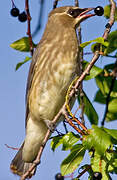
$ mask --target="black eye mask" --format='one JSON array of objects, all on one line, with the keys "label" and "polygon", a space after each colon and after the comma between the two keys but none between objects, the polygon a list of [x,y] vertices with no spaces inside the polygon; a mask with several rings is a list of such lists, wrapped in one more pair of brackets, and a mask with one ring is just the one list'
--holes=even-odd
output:
[{"label": "black eye mask", "polygon": [[82,12],[86,11],[86,8],[82,9],[78,8],[79,9],[69,9],[67,13],[73,17],[74,18],[75,18],[81,14]]}]

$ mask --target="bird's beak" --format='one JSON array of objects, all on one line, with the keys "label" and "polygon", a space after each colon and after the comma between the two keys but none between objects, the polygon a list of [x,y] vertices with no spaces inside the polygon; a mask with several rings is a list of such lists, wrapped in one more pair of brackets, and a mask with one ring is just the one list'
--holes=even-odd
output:
[{"label": "bird's beak", "polygon": [[82,19],[81,20],[81,21],[93,16],[97,15],[95,14],[85,14],[93,10],[95,9],[93,8],[84,8],[84,11],[80,13],[77,17],[78,18]]}]

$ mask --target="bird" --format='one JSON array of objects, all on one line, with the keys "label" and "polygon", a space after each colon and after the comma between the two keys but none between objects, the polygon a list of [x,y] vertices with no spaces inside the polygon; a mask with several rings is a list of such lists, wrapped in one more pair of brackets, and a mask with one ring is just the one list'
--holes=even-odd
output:
[{"label": "bird", "polygon": [[[79,73],[79,66],[80,60],[79,56],[80,52],[79,47],[79,42],[77,36],[76,30],[80,23],[90,17],[96,15],[92,13],[87,13],[95,8],[81,8],[73,6],[63,6],[54,9],[49,13],[48,17],[48,21],[45,28],[42,38],[36,48],[34,52],[30,66],[29,71],[27,82],[26,95],[26,116],[25,120],[26,124],[26,136],[24,141],[16,155],[10,164],[10,168],[13,173],[22,176],[29,168],[32,164],[36,157],[41,146],[48,129],[52,129],[52,121],[59,111],[63,105],[65,101],[65,97],[69,86],[72,81]],[[35,174],[35,170],[31,172],[28,178]],[[58,120],[57,125],[64,118],[60,117]]]}]

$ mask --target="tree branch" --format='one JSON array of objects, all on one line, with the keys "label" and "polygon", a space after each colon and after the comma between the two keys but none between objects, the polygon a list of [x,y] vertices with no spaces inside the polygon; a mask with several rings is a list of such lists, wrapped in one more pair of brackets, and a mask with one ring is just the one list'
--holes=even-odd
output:
[{"label": "tree branch", "polygon": [[44,10],[44,0],[38,0],[40,1],[40,5],[38,18],[37,25],[33,33],[32,32],[32,37],[35,37],[41,28],[42,24],[42,14]]},{"label": "tree branch", "polygon": [[[62,112],[65,117],[67,122],[81,135],[84,135],[85,133],[83,131],[76,127],[72,121],[73,120],[69,118],[67,113],[65,108],[64,110],[63,108],[63,112]],[[75,118],[76,119],[72,119],[75,121],[79,123],[80,121],[79,121]],[[80,124],[81,124],[82,123],[80,123]],[[86,130],[87,130],[87,129],[86,128]]]},{"label": "tree branch", "polygon": [[[84,105],[85,107],[83,100],[83,95],[84,97],[83,90],[83,82],[82,82],[79,88],[81,90],[79,90],[81,102],[80,100],[80,106],[81,110],[80,117],[82,124],[85,124],[84,117]],[[80,68],[80,73],[79,74],[81,75],[83,71],[83,65],[82,67],[83,57],[83,50],[81,50],[80,53],[79,58],[80,56],[80,66],[79,70]],[[79,46],[82,42],[82,38],[81,27],[79,24],[78,29],[78,38],[79,42],[78,40],[79,44]],[[78,6],[79,8],[79,1],[77,0],[75,0],[75,6]]]},{"label": "tree branch", "polygon": [[12,4],[12,8],[16,7],[13,0],[11,0]]},{"label": "tree branch", "polygon": [[[99,51],[96,51],[94,54],[94,55],[91,61],[88,65],[86,69],[84,71],[80,76],[76,82],[74,87],[71,91],[69,95],[69,100],[71,100],[71,99],[75,94],[81,83],[84,79],[89,73],[91,69],[100,56]],[[41,156],[45,146],[48,140],[51,133],[50,130],[48,130],[45,137],[43,141],[43,145],[41,146],[36,159],[29,170],[21,177],[21,180],[25,180],[28,176],[31,171],[40,163]],[[110,0],[111,6],[111,10],[109,24],[110,24],[108,28],[107,26],[104,32],[103,37],[106,40],[110,31],[111,28],[114,22],[114,18],[112,17],[114,17],[115,9],[115,4],[114,0]],[[61,117],[60,116],[64,114],[65,117],[66,115],[66,103],[64,103],[64,104],[58,113],[55,117],[52,122],[56,124],[57,120]],[[55,0],[54,3],[56,3],[59,1]],[[54,6],[53,6],[54,8],[56,7]],[[29,0],[25,0],[27,1]]]},{"label": "tree branch", "polygon": [[29,37],[30,51],[32,57],[33,53],[33,49],[34,51],[32,40],[31,32],[31,28],[30,23],[31,25],[30,21],[31,23],[31,18],[29,8],[29,1],[27,0],[25,0],[25,9],[27,14],[27,18],[28,26],[27,34]]},{"label": "tree branch", "polygon": [[75,6],[79,6],[79,4],[78,0],[75,0]]},{"label": "tree branch", "polygon": [[91,165],[88,165],[76,178],[78,178],[78,179],[90,169],[91,169]]},{"label": "tree branch", "polygon": [[17,148],[7,145],[6,143],[5,145],[6,147],[13,150],[19,150],[21,148]]},{"label": "tree branch", "polygon": [[110,16],[109,22],[107,23],[105,27],[106,27],[106,29],[103,36],[104,39],[107,40],[109,32],[110,32],[111,28],[114,23],[114,19],[115,15],[116,4],[114,0],[109,0],[110,2],[111,7]]},{"label": "tree branch", "polygon": [[64,128],[66,133],[68,133],[68,131],[65,120],[64,119],[63,124]]},{"label": "tree branch", "polygon": [[57,6],[59,0],[54,0],[53,7],[54,10]]},{"label": "tree branch", "polygon": [[[102,55],[106,57],[108,57],[111,58],[109,57],[113,58],[117,58],[117,54],[113,55],[107,55],[99,53],[101,54],[99,55]],[[90,55],[94,53],[92,52],[88,52],[84,53],[84,55]]]}]

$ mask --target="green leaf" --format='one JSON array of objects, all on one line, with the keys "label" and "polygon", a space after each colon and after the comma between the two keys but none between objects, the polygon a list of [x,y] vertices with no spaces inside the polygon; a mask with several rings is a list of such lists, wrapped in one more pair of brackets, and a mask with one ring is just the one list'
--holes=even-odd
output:
[{"label": "green leaf", "polygon": [[108,159],[109,163],[107,164],[109,164],[108,168],[108,172],[115,173],[117,174],[117,152],[113,153],[107,153],[106,151],[106,158]]},{"label": "green leaf", "polygon": [[[104,15],[108,20],[110,16],[110,5],[108,5],[104,7]],[[115,14],[115,21],[117,21],[117,9],[116,7]]]},{"label": "green leaf", "polygon": [[117,113],[117,98],[114,99],[109,102],[108,111],[112,113]]},{"label": "green leaf", "polygon": [[68,158],[64,159],[61,165],[61,172],[63,176],[68,174],[74,172],[77,167],[78,169],[78,167],[83,159],[85,152],[85,148],[80,144],[74,147],[78,147],[74,149],[73,149],[67,157]]},{"label": "green leaf", "polygon": [[18,63],[16,66],[15,70],[17,70],[24,64],[29,61],[32,57],[26,57],[24,61]]},{"label": "green leaf", "polygon": [[113,129],[110,129],[104,128],[105,131],[115,139],[117,140],[117,130]]},{"label": "green leaf", "polygon": [[[112,77],[108,76],[110,77],[104,77],[103,74],[102,75],[96,76],[95,81],[96,79],[96,83],[99,88],[101,92],[104,96],[106,98],[110,90],[111,85],[112,81]],[[117,98],[117,80],[114,81],[114,86],[112,92],[111,90],[110,99],[111,101],[113,98]]]},{"label": "green leaf", "polygon": [[[117,51],[117,30],[116,30],[112,32],[111,32],[108,37],[107,41],[103,41],[106,43],[101,42],[103,43],[100,42],[100,44],[103,46],[100,46],[100,51],[104,52],[104,55],[107,55],[115,51],[116,49]],[[99,50],[99,45],[98,47],[99,43],[96,43],[91,46],[91,50],[94,52],[96,49],[97,47]]]},{"label": "green leaf", "polygon": [[77,141],[81,138],[77,135],[76,135],[72,132],[68,132],[67,134],[63,136],[63,145],[62,150],[67,150],[71,149],[73,145],[77,142],[79,142]]},{"label": "green leaf", "polygon": [[[117,94],[112,91],[112,94],[111,92],[108,108],[108,113],[106,115],[106,119],[107,123],[109,121],[117,120],[117,97],[116,99],[112,97],[116,95]],[[103,95],[101,91],[99,90],[98,90],[95,96],[94,101],[102,104],[106,104],[106,101],[107,95]]]},{"label": "green leaf", "polygon": [[60,136],[56,137],[53,137],[52,142],[51,140],[51,145],[50,145],[52,150],[55,151],[55,149],[63,143],[63,137],[58,137]]},{"label": "green leaf", "polygon": [[104,104],[106,103],[106,97],[104,97],[104,96],[100,90],[99,89],[96,93],[94,100],[94,101],[99,103]]},{"label": "green leaf", "polygon": [[[91,45],[91,49],[93,53],[94,52],[97,50],[101,50],[99,51],[101,52],[105,53],[103,54],[106,55],[107,46],[102,45],[104,44],[95,43]],[[107,42],[107,41],[106,40],[106,42]]]},{"label": "green leaf", "polygon": [[90,43],[95,42],[96,42],[103,45],[107,47],[108,46],[108,42],[103,39],[105,38],[101,37],[99,37],[95,39],[90,41],[85,42],[81,44],[80,45],[81,48],[83,48],[90,44]]},{"label": "green leaf", "polygon": [[[100,68],[94,65],[91,69],[90,74],[85,77],[85,80],[89,80],[96,77],[98,75],[102,72],[103,72],[103,69]],[[86,68],[89,64],[89,62],[85,61],[83,61],[83,70],[87,69]]]},{"label": "green leaf", "polygon": [[81,138],[77,135],[76,135],[72,132],[68,132],[68,133],[61,137],[56,136],[58,137],[53,137],[52,141],[51,142],[51,148],[54,152],[56,148],[62,144],[63,146],[62,145],[62,150],[66,150],[64,151],[71,149],[73,145],[77,142],[79,142],[77,141]]},{"label": "green leaf", "polygon": [[81,42],[80,47],[83,48],[87,46],[91,43],[92,43],[92,41],[88,41],[83,43],[82,44]]},{"label": "green leaf", "polygon": [[105,98],[109,92],[111,84],[112,78],[113,77],[105,77],[102,75],[103,76],[100,75],[95,78],[97,86],[98,86],[101,91],[104,96],[105,94]]},{"label": "green leaf", "polygon": [[99,154],[95,153],[94,154],[94,155],[91,159],[91,165],[93,172],[100,172],[102,175],[102,179],[100,180],[109,180],[109,172],[107,170],[108,168],[107,163],[104,157],[103,159]]},{"label": "green leaf", "polygon": [[[91,124],[97,124],[98,122],[98,115],[93,106],[89,99],[85,93],[84,91],[83,93],[84,95],[83,96],[84,110],[84,112],[89,120]],[[79,105],[81,103],[81,99],[79,95],[78,97]]]},{"label": "green leaf", "polygon": [[[23,52],[30,52],[30,48],[29,39],[28,37],[24,37],[12,43],[10,46],[11,47],[16,50]],[[36,46],[33,42],[33,47],[37,47]]]},{"label": "green leaf", "polygon": [[105,152],[109,147],[112,143],[111,140],[111,136],[102,129],[104,128],[100,128],[94,125],[92,125],[92,129],[88,132],[90,133],[89,135],[85,135],[83,139],[83,144],[86,148],[90,150],[92,148],[96,149],[95,150],[99,155],[103,156]]},{"label": "green leaf", "polygon": [[117,51],[117,30],[116,30],[112,32],[111,32],[108,37],[108,40],[109,44],[107,48],[106,53],[107,54],[114,52],[116,49]]},{"label": "green leaf", "polygon": [[117,113],[114,113],[108,112],[106,116],[106,120],[107,122],[115,120],[117,120]]}]

